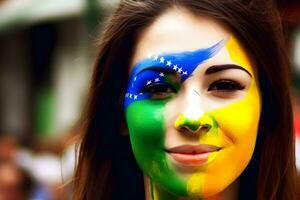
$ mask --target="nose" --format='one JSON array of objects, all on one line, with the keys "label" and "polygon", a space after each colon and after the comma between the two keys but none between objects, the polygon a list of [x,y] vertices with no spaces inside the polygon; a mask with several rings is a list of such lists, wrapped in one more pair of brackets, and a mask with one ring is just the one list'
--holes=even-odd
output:
[{"label": "nose", "polygon": [[194,90],[193,90],[188,94],[186,94],[183,101],[183,105],[181,110],[176,118],[174,126],[178,131],[192,134],[201,133],[205,133],[209,131],[212,127],[214,123],[214,121],[212,117],[206,112],[204,108],[208,106],[203,105],[200,94]]},{"label": "nose", "polygon": [[[198,119],[192,119],[188,117],[183,114],[180,114],[177,118],[174,125],[177,130],[181,132],[187,132],[192,134],[205,133],[209,131],[212,128],[213,124],[213,120],[208,116],[210,115],[206,114],[200,118]],[[183,131],[186,130],[188,131]]]}]

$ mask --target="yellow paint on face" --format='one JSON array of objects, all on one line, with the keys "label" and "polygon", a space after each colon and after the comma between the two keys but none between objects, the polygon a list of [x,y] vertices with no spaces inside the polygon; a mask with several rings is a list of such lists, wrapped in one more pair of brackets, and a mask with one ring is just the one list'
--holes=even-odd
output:
[{"label": "yellow paint on face", "polygon": [[233,62],[245,68],[252,76],[251,83],[246,96],[241,100],[235,102],[225,107],[214,110],[208,114],[213,116],[219,126],[217,135],[209,132],[206,134],[200,136],[199,143],[206,144],[223,145],[225,148],[216,153],[212,153],[209,157],[209,161],[206,166],[199,168],[200,169],[189,178],[187,187],[188,193],[192,196],[199,196],[208,197],[222,191],[238,178],[248,164],[252,156],[255,146],[256,139],[259,120],[261,109],[261,102],[260,93],[254,71],[251,65],[250,59],[234,37],[231,37],[227,43],[226,48]]}]

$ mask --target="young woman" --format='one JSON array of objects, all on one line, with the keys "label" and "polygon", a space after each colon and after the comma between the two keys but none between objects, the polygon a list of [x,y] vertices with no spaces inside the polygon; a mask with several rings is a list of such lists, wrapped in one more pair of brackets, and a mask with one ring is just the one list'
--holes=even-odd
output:
[{"label": "young woman", "polygon": [[142,1],[124,0],[110,20],[102,37],[91,88],[88,107],[84,120],[86,129],[80,144],[78,164],[75,179],[75,188],[74,199],[153,199],[158,200],[181,199],[253,199],[266,200],[297,199],[295,176],[294,144],[289,86],[289,73],[287,57],[282,39],[279,18],[270,1],[252,0],[244,1],[240,0],[152,0]]}]

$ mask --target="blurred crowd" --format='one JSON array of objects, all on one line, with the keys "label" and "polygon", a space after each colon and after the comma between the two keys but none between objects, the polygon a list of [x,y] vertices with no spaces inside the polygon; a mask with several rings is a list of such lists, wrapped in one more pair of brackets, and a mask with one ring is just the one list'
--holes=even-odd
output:
[{"label": "blurred crowd", "polygon": [[0,143],[0,200],[64,200],[71,199],[72,191],[72,184],[71,184],[75,161],[74,144],[70,144],[69,146],[65,146],[56,142],[40,144],[27,148],[21,145],[18,139],[9,135],[1,136]]}]

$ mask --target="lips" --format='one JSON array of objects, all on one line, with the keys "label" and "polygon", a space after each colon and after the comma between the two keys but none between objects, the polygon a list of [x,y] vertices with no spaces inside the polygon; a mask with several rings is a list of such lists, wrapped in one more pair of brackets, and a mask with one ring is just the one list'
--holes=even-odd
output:
[{"label": "lips", "polygon": [[210,145],[206,145],[202,144],[200,145],[182,145],[167,149],[167,151],[169,154],[173,159],[181,164],[188,166],[199,166],[204,164],[208,162],[208,158],[209,154],[216,152],[218,152],[221,148],[216,146]]}]

